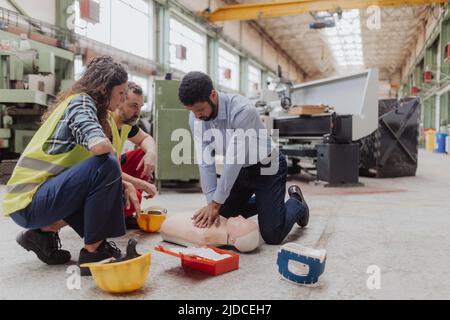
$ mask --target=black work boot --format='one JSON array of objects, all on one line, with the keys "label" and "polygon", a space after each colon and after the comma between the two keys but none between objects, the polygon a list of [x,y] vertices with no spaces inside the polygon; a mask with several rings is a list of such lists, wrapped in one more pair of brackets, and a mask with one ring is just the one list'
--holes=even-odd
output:
[{"label": "black work boot", "polygon": [[112,263],[122,262],[134,259],[141,256],[136,250],[137,242],[135,239],[129,239],[126,250],[126,253],[124,257],[111,262]]},{"label": "black work boot", "polygon": [[38,229],[22,231],[16,238],[17,243],[21,246],[28,251],[33,251],[37,256],[40,260],[49,265],[58,265],[65,264],[70,261],[71,257],[71,253],[65,250],[61,250],[61,244],[60,239],[58,233],[52,232],[43,232]]},{"label": "black work boot", "polygon": [[[78,266],[79,266],[85,263],[89,263],[98,262],[111,258],[120,259],[121,257],[121,251],[114,242],[109,242],[104,240],[100,245],[95,252],[88,252],[85,248],[81,249],[79,257]],[[91,276],[90,268],[84,267],[80,267],[81,276]]]},{"label": "black work boot", "polygon": [[309,221],[309,208],[305,200],[301,191],[300,187],[296,185],[291,185],[293,186],[289,187],[288,192],[289,196],[298,200],[305,206],[305,211],[303,215],[297,222],[298,225],[303,228],[307,226]]}]

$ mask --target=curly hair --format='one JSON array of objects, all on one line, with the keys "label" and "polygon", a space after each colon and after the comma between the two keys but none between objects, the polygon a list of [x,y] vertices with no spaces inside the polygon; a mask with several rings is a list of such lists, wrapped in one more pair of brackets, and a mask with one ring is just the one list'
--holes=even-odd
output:
[{"label": "curly hair", "polygon": [[190,105],[194,104],[198,102],[206,102],[210,101],[211,90],[214,90],[213,82],[209,76],[201,72],[190,72],[184,76],[180,84],[179,89],[179,98],[180,102],[184,105]]},{"label": "curly hair", "polygon": [[96,105],[97,111],[97,115],[99,122],[102,127],[105,134],[109,137],[111,137],[111,129],[107,120],[108,108],[112,93],[113,88],[124,83],[128,80],[128,73],[122,65],[116,62],[109,56],[100,56],[92,59],[87,66],[80,79],[74,83],[70,89],[59,93],[55,101],[49,108],[43,117],[43,121],[47,120],[60,103],[70,96],[76,94],[85,93],[93,99]]}]

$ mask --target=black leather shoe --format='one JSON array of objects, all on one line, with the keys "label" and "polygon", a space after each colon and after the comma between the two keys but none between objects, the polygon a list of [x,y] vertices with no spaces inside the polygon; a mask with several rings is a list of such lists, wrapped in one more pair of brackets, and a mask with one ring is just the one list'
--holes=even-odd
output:
[{"label": "black leather shoe", "polygon": [[299,186],[295,185],[293,185],[289,187],[288,192],[289,196],[298,200],[305,206],[305,211],[303,215],[297,222],[298,225],[303,228],[307,226],[309,221],[309,208],[306,202]]},{"label": "black leather shoe", "polygon": [[43,232],[39,229],[30,230],[24,231],[17,236],[16,240],[18,244],[28,251],[33,251],[37,256],[40,260],[49,265],[60,265],[65,264],[70,261],[71,257],[70,252],[65,250],[61,250],[61,244],[60,239],[58,233],[52,232]]},{"label": "black leather shoe", "polygon": [[[111,258],[120,259],[121,257],[121,250],[117,247],[115,243],[104,240],[100,245],[95,252],[88,252],[85,248],[81,249],[78,262],[78,266],[79,266],[85,263],[89,263],[98,262]],[[81,276],[91,276],[90,268],[85,267],[80,267]]]}]

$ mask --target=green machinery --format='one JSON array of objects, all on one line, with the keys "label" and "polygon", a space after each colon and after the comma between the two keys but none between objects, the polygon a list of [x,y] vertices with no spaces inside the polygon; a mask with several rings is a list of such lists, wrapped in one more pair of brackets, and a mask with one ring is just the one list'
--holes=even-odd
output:
[{"label": "green machinery", "polygon": [[17,159],[39,127],[40,120],[47,107],[53,100],[57,92],[70,86],[73,80],[73,64],[74,56],[72,52],[40,43],[0,30],[0,160],[9,159]]},{"label": "green machinery", "polygon": [[189,113],[181,104],[178,98],[178,90],[179,82],[172,80],[156,80],[154,86],[153,133],[157,145],[158,155],[155,178],[159,191],[163,181],[169,181],[173,180],[182,181],[199,180],[199,175],[198,167],[194,162],[194,150],[193,139],[191,138],[188,121],[189,117]]}]

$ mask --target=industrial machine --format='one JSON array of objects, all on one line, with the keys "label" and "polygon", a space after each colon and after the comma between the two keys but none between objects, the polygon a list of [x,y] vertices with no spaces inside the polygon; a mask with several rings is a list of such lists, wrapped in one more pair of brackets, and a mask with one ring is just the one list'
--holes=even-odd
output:
[{"label": "industrial machine", "polygon": [[[375,68],[357,73],[310,82],[292,86],[278,91],[279,99],[278,106],[272,109],[264,119],[267,127],[278,130],[279,141],[282,152],[292,159],[292,169],[311,171],[316,171],[317,179],[325,182],[329,185],[346,185],[359,183],[359,146],[357,142],[361,139],[372,134],[378,127],[378,72]],[[334,111],[316,115],[289,115],[288,110],[294,106],[304,106],[306,105],[325,105]],[[307,168],[301,164],[306,159],[311,159],[314,166]]]},{"label": "industrial machine", "polygon": [[399,100],[393,99],[379,100],[379,127],[374,133],[360,140],[360,175],[381,178],[385,178],[411,176],[415,176],[417,170],[420,127],[420,122],[421,102],[419,97],[412,97]]},{"label": "industrial machine", "polygon": [[[9,179],[19,157],[39,127],[43,115],[54,100],[57,93],[70,87],[74,81],[74,52],[59,48],[55,38],[55,46],[51,45],[50,37],[45,38],[47,42],[35,41],[27,38],[26,34],[19,35],[8,30],[5,26],[0,24],[0,172],[0,184],[5,184]],[[193,160],[193,142],[189,140],[192,147],[192,155],[187,164],[180,164],[172,162],[172,151],[179,141],[172,141],[172,133],[177,129],[183,129],[189,133],[188,120],[188,112],[180,103],[177,98],[178,82],[163,80],[154,82],[154,89],[153,128],[147,126],[146,131],[153,131],[158,150],[158,160],[155,175],[156,182],[160,191],[162,182],[199,181],[198,167]]]},{"label": "industrial machine", "polygon": [[189,112],[181,104],[178,98],[178,93],[179,82],[174,80],[158,80],[154,82],[153,135],[157,146],[158,156],[155,174],[156,185],[161,192],[162,182],[183,181],[187,182],[199,180],[199,173],[198,166],[194,160],[194,146],[189,127]]},{"label": "industrial machine", "polygon": [[14,34],[0,30],[0,160],[3,160],[0,175],[3,183],[8,179],[14,165],[10,160],[18,158],[38,128],[43,114],[54,99],[57,92],[70,86],[73,80],[73,67],[74,53],[27,39],[26,35],[18,36]]}]

